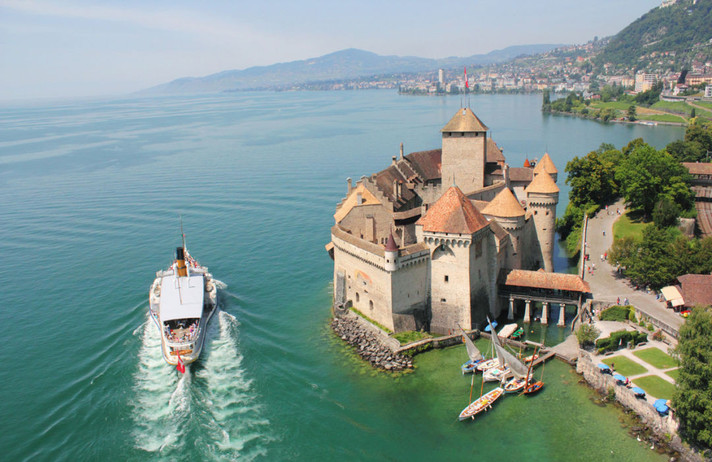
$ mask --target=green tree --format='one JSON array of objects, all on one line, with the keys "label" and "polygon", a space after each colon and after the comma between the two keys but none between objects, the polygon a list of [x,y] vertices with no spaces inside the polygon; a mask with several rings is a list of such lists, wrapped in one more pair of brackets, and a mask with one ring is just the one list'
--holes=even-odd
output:
[{"label": "green tree", "polygon": [[691,124],[690,124],[686,130],[685,137],[685,142],[697,142],[704,151],[712,151],[712,124],[697,119]]},{"label": "green tree", "polygon": [[608,260],[616,265],[627,267],[633,264],[633,263],[640,253],[640,239],[632,236],[627,236],[615,240],[612,246],[609,250]]},{"label": "green tree", "polygon": [[712,448],[712,341],[712,313],[709,307],[695,307],[687,320],[680,328],[676,351],[680,359],[680,365],[676,391],[673,397],[673,404],[680,422],[680,433],[686,441],[707,448]]},{"label": "green tree", "polygon": [[545,89],[543,92],[542,110],[545,112],[549,112],[551,109],[551,102],[550,93],[549,89]]},{"label": "green tree", "polygon": [[637,119],[636,107],[635,105],[631,105],[630,107],[629,105],[627,112],[627,116],[629,121],[636,121]]},{"label": "green tree", "polygon": [[680,212],[679,206],[669,197],[663,196],[659,202],[655,205],[652,216],[656,226],[660,228],[664,228],[677,225]]},{"label": "green tree", "polygon": [[576,331],[576,335],[579,345],[583,347],[587,345],[594,345],[596,338],[600,335],[600,331],[591,324],[581,324]]},{"label": "green tree", "polygon": [[638,285],[658,288],[670,283],[677,277],[675,265],[675,258],[671,254],[672,243],[674,239],[675,233],[650,225],[643,229],[639,250],[636,256],[626,261],[626,273],[629,278]]},{"label": "green tree", "polygon": [[689,175],[686,169],[669,154],[664,151],[659,151],[644,143],[640,144],[635,140],[630,144],[637,144],[622,161],[616,171],[615,178],[619,184],[621,192],[627,203],[634,208],[641,209],[647,217],[651,216],[655,204],[660,201],[663,195],[667,195],[684,210],[689,209],[694,197],[689,187]]},{"label": "green tree", "polygon": [[694,107],[691,109],[690,116],[691,119],[696,117],[696,111]]},{"label": "green tree", "polygon": [[689,141],[677,140],[668,144],[665,149],[673,158],[679,162],[697,162],[703,160],[706,154],[705,150],[702,147],[698,141]]},{"label": "green tree", "polygon": [[613,201],[619,195],[619,186],[615,178],[615,172],[622,159],[622,153],[609,145],[603,144],[598,150],[590,152],[582,158],[576,157],[567,163],[565,170],[567,174],[566,184],[570,185],[569,202],[578,207],[590,204],[601,204]]}]

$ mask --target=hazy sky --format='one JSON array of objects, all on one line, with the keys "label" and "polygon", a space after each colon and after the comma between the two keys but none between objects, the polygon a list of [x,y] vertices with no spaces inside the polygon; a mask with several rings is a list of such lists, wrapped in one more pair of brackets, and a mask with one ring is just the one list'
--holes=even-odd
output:
[{"label": "hazy sky", "polygon": [[614,34],[652,8],[660,4],[660,0],[468,0],[379,0],[330,0],[250,0],[115,0],[0,0],[0,99],[104,95],[127,93],[186,76],[202,76],[220,71],[311,58],[346,48],[358,48],[384,55],[408,55],[433,58],[479,54],[513,45],[545,43],[584,43],[597,35],[601,37]]}]

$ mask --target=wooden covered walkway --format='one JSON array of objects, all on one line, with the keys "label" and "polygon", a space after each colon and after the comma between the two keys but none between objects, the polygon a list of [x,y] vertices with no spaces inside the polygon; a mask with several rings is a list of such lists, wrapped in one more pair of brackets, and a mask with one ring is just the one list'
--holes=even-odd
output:
[{"label": "wooden covered walkway", "polygon": [[514,319],[514,306],[515,300],[523,300],[525,304],[524,322],[531,322],[531,301],[540,302],[542,306],[541,322],[548,325],[549,308],[550,304],[559,304],[560,308],[559,325],[563,326],[565,322],[565,305],[575,305],[580,310],[583,298],[592,292],[589,286],[579,275],[547,272],[541,271],[512,270],[506,276],[499,290],[500,296],[509,299],[508,319]]}]

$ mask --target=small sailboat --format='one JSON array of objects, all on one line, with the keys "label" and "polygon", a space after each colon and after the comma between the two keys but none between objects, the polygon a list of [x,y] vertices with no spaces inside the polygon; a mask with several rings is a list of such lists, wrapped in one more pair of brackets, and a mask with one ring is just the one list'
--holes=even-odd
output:
[{"label": "small sailboat", "polygon": [[470,373],[474,373],[477,365],[481,363],[484,359],[480,352],[474,344],[474,343],[461,327],[460,328],[462,332],[469,360],[461,366],[461,370],[463,374]]},{"label": "small sailboat", "polygon": [[488,382],[496,381],[501,382],[507,379],[511,375],[511,371],[510,366],[506,365],[504,366],[498,366],[484,371],[483,376],[483,381]]},{"label": "small sailboat", "polygon": [[[534,394],[538,392],[543,388],[544,384],[545,383],[541,380],[536,381],[531,383],[528,379],[523,391],[523,394],[528,395]],[[529,362],[529,369],[531,370],[532,364],[533,366],[534,361]],[[541,378],[543,379],[543,374],[544,364],[542,364],[542,374]],[[535,354],[536,356],[536,351]]]},{"label": "small sailboat", "polygon": [[459,415],[459,420],[462,421],[469,418],[473,419],[478,414],[491,408],[494,402],[504,394],[504,388],[498,387],[483,395],[463,409]]},{"label": "small sailboat", "polygon": [[479,363],[476,367],[476,371],[481,372],[483,372],[487,370],[498,366],[499,364],[497,358],[491,358],[493,359],[486,360]]},{"label": "small sailboat", "polygon": [[521,390],[526,384],[529,373],[529,368],[522,363],[516,356],[505,349],[502,345],[498,336],[495,333],[492,337],[495,350],[502,367],[506,369],[506,373],[502,372],[500,376],[500,381],[505,381],[508,376],[513,375],[512,379],[505,383],[504,388],[505,392],[512,393]]}]

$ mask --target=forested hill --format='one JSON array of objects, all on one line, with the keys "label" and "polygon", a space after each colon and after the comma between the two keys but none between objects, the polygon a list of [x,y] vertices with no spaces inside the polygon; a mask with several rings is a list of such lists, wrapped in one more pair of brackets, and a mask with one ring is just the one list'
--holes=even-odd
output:
[{"label": "forested hill", "polygon": [[652,72],[677,71],[690,67],[694,61],[703,63],[712,60],[712,0],[679,0],[676,4],[666,7],[656,7],[628,26],[611,39],[610,43],[595,59],[596,64],[600,66],[609,63],[620,68],[646,69]]}]

